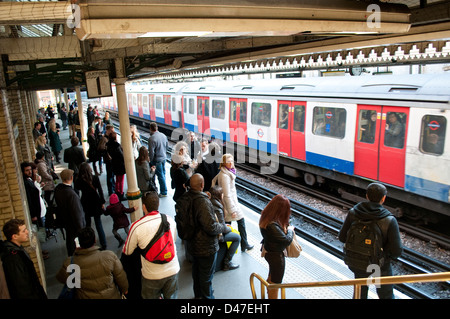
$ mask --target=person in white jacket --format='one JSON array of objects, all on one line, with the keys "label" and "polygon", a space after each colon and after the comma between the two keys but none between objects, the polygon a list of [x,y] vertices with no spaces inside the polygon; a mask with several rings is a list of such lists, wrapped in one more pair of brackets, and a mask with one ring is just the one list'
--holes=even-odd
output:
[{"label": "person in white jacket", "polygon": [[241,249],[243,253],[247,250],[251,250],[254,246],[248,243],[244,216],[239,206],[235,184],[236,174],[236,170],[234,164],[234,157],[230,154],[224,154],[221,161],[218,175],[212,180],[212,186],[218,184],[223,189],[223,201],[225,222],[229,224],[233,221],[237,221],[238,227],[238,231],[240,232],[241,240]]}]

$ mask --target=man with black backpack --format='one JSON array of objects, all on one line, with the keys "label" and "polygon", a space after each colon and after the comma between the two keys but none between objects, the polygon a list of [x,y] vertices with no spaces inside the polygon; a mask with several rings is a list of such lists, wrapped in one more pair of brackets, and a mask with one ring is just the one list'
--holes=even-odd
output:
[{"label": "man with black backpack", "polygon": [[[339,240],[345,243],[344,248],[344,261],[357,278],[368,278],[375,269],[375,276],[392,276],[391,260],[396,259],[402,254],[402,247],[398,224],[395,218],[387,209],[382,206],[386,198],[387,191],[385,186],[379,183],[371,183],[367,188],[366,197],[368,201],[359,203],[350,210],[339,233]],[[393,285],[380,285],[377,289],[377,294],[380,299],[393,299]],[[362,286],[361,291],[361,299],[367,299],[368,290],[368,286]]]},{"label": "man with black backpack", "polygon": [[190,190],[179,198],[176,205],[176,214],[175,219],[177,223],[177,228],[180,238],[186,241],[187,249],[188,253],[192,256],[193,260],[192,268],[193,286],[195,298],[202,299],[214,299],[212,284],[219,247],[218,235],[226,231],[227,226],[218,222],[211,202],[207,194],[203,192],[204,184],[204,177],[196,172],[190,179]]}]

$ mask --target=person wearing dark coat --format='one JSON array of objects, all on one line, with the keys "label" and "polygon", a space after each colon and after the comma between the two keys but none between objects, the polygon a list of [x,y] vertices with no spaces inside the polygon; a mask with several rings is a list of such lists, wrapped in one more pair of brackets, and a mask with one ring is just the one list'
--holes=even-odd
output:
[{"label": "person wearing dark coat", "polygon": [[203,177],[199,174],[194,174],[190,180],[190,191],[181,196],[191,196],[194,198],[192,211],[196,211],[195,219],[198,226],[193,239],[187,242],[188,251],[193,257],[192,274],[194,285],[194,292],[195,298],[214,299],[212,287],[212,281],[214,274],[217,255],[219,248],[218,235],[227,231],[227,226],[218,222],[211,202],[206,194],[202,192],[204,185]]},{"label": "person wearing dark coat", "polygon": [[173,200],[176,201],[186,192],[189,185],[189,181],[190,177],[186,170],[190,167],[183,161],[183,157],[179,155],[172,155],[172,166],[170,170],[171,182],[171,186],[175,191],[173,196]]},{"label": "person wearing dark coat", "polygon": [[80,170],[74,185],[76,189],[81,190],[81,201],[85,215],[86,223],[87,228],[91,226],[91,219],[93,216],[102,251],[107,248],[107,243],[101,219],[101,216],[104,212],[104,208],[105,200],[101,184],[98,176],[92,174],[92,170],[89,164],[86,162],[80,165]]},{"label": "person wearing dark coat", "polygon": [[[386,187],[379,183],[370,183],[367,188],[366,197],[368,201],[359,203],[350,210],[342,226],[338,236],[339,240],[345,243],[347,239],[347,234],[350,227],[355,220],[376,220],[380,221],[388,217],[387,227],[382,227],[379,221],[377,222],[383,234],[383,240],[384,264],[380,269],[380,276],[392,276],[391,260],[397,259],[401,254],[403,250],[397,221],[389,211],[382,206],[385,200],[387,193]],[[393,285],[382,285],[377,289],[377,293],[380,299],[394,299],[393,289]],[[355,278],[366,278],[373,273],[363,272],[350,268],[354,272]],[[368,290],[368,286],[361,286],[361,299],[367,299]]]},{"label": "person wearing dark coat", "polygon": [[[93,168],[96,175],[100,175],[97,169],[97,162],[99,162],[100,158],[99,153],[97,149],[98,145],[98,140],[95,134],[95,130],[93,127],[89,127],[87,133],[88,145],[89,143],[89,149],[87,153],[89,161],[90,162],[92,163]],[[100,164],[99,163],[101,169],[101,162]]]},{"label": "person wearing dark coat", "polygon": [[112,171],[115,177],[115,192],[118,196],[120,200],[124,200],[124,193],[123,189],[124,185],[124,176],[126,172],[125,167],[124,159],[123,150],[121,146],[117,141],[117,133],[111,132],[109,136],[109,140],[107,144],[106,143],[107,148],[107,152],[111,158]]},{"label": "person wearing dark coat", "polygon": [[59,129],[57,129],[55,120],[54,118],[49,121],[49,124],[48,135],[51,148],[54,155],[57,163],[60,163],[60,160],[59,155],[62,149],[62,144],[60,140],[59,133]]},{"label": "person wearing dark coat", "polygon": [[32,260],[22,245],[29,240],[29,232],[23,220],[13,219],[3,225],[3,232],[7,241],[4,242],[0,241],[0,254],[9,293],[11,299],[47,299],[47,296],[40,282]]},{"label": "person wearing dark coat", "polygon": [[64,152],[64,162],[68,163],[68,168],[74,171],[75,180],[78,174],[80,165],[84,162],[86,162],[86,158],[85,156],[82,148],[78,147],[79,139],[75,136],[71,138],[71,147],[66,149]]},{"label": "person wearing dark coat", "polygon": [[26,192],[28,205],[32,222],[37,224],[41,214],[40,193],[39,189],[35,185],[32,179],[32,164],[28,162],[21,162],[21,169],[22,171],[24,184]]},{"label": "person wearing dark coat", "polygon": [[72,256],[76,248],[75,239],[78,232],[86,226],[85,214],[83,208],[80,198],[72,187],[74,176],[73,170],[69,169],[65,169],[60,174],[62,182],[55,187],[54,199],[55,199],[57,206],[57,219],[61,218],[64,227],[66,231],[66,245],[68,256]]},{"label": "person wearing dark coat", "polygon": [[110,205],[107,206],[105,213],[105,215],[110,215],[113,220],[113,234],[115,238],[119,241],[119,248],[126,242],[122,238],[118,232],[119,229],[123,229],[128,236],[129,231],[129,227],[130,223],[126,213],[131,213],[135,211],[135,207],[126,208],[119,200],[118,196],[116,194],[112,194],[109,199]]},{"label": "person wearing dark coat", "polygon": [[196,173],[203,175],[205,185],[203,190],[208,191],[211,187],[213,178],[220,172],[218,162],[220,162],[222,155],[220,151],[220,148],[218,144],[213,142],[208,145],[208,153],[202,159],[199,163],[198,168],[197,166]]}]

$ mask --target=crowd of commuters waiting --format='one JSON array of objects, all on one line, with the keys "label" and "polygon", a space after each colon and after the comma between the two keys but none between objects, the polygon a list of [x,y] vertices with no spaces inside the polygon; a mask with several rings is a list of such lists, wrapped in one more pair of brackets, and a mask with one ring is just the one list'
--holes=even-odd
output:
[{"label": "crowd of commuters waiting", "polygon": [[[66,269],[71,263],[80,266],[81,284],[76,289],[76,298],[83,299],[143,298],[148,299],[177,298],[179,265],[177,252],[168,263],[155,263],[148,260],[141,254],[157,232],[163,221],[159,208],[161,198],[167,197],[166,166],[168,140],[155,123],[151,123],[148,146],[143,145],[136,127],[132,126],[130,135],[135,163],[138,186],[142,194],[143,217],[131,225],[127,215],[137,208],[126,208],[121,202],[126,199],[124,192],[125,166],[123,152],[118,136],[109,120],[108,112],[104,119],[89,105],[87,112],[88,125],[87,136],[89,147],[86,158],[80,144],[79,120],[76,105],[72,105],[68,114],[64,106],[58,109],[63,131],[69,128],[70,147],[63,150],[59,135],[60,126],[55,120],[54,111],[50,106],[44,114],[39,112],[33,131],[37,150],[34,162],[23,162],[21,166],[32,224],[45,229],[47,237],[54,236],[54,228],[64,228],[68,256],[56,276],[61,283],[66,283],[70,274]],[[239,205],[235,186],[236,170],[232,154],[223,154],[218,143],[204,139],[198,141],[195,133],[191,133],[174,145],[171,161],[170,176],[174,202],[186,197],[192,198],[192,209],[197,225],[194,237],[184,242],[186,258],[192,262],[193,289],[195,298],[214,299],[212,281],[215,271],[236,269],[240,266],[231,261],[240,245],[242,253],[254,247],[248,241],[244,215]],[[10,298],[48,298],[40,284],[31,259],[22,245],[28,240],[28,231],[23,220],[13,219],[5,224],[3,230],[6,240],[0,247],[7,287],[0,287],[0,298],[6,290]],[[290,202],[284,195],[276,195],[262,212],[259,225],[263,239],[264,256],[269,266],[268,282],[281,284],[285,270],[284,251],[292,241],[295,234],[290,223]],[[101,219],[102,214],[113,217],[113,233],[123,251],[120,257],[107,249],[106,235]],[[57,176],[54,163],[61,163],[60,153],[68,167]],[[175,219],[167,216],[173,238],[174,243],[177,237]],[[99,178],[103,173],[103,163],[106,169],[107,199]],[[395,258],[401,251],[401,244],[395,243]],[[277,298],[277,290],[269,290],[269,298]],[[12,267],[11,259],[24,267]],[[126,240],[117,232],[124,229]],[[91,227],[93,217],[97,234]],[[49,258],[48,252],[43,251],[44,258]],[[7,256],[14,250],[14,258]],[[234,220],[238,229],[231,227]]]}]

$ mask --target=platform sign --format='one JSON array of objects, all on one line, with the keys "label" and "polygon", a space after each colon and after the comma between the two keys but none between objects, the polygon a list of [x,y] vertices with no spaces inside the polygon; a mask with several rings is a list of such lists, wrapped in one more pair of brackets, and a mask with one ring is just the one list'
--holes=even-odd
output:
[{"label": "platform sign", "polygon": [[89,71],[85,72],[87,92],[89,98],[107,97],[112,96],[112,92],[110,79],[108,70],[100,70],[96,71]]}]

